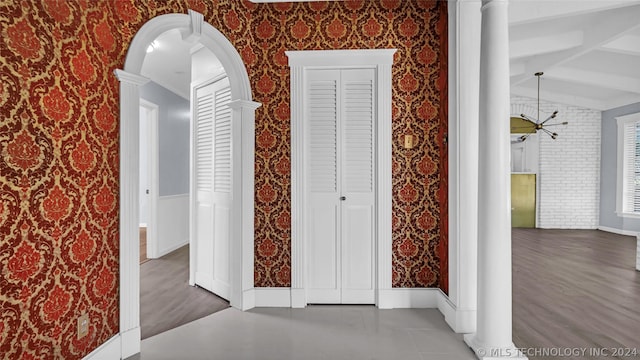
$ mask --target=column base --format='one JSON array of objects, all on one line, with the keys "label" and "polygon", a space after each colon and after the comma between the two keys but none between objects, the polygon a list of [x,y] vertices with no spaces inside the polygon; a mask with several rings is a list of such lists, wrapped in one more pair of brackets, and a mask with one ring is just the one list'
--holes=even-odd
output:
[{"label": "column base", "polygon": [[292,288],[291,291],[291,307],[294,308],[304,308],[307,306],[306,297],[306,293],[305,289],[297,288]]},{"label": "column base", "polygon": [[473,350],[477,357],[481,360],[517,359],[525,360],[528,359],[513,343],[508,348],[500,348],[492,347],[488,345],[479,343],[476,339],[474,334],[465,334],[464,339],[465,343]]}]

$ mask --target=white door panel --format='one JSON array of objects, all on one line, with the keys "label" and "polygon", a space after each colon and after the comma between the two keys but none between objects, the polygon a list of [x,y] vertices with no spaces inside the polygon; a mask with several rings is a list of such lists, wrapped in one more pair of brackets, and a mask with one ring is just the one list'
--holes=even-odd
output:
[{"label": "white door panel", "polygon": [[308,253],[308,276],[309,286],[308,301],[311,303],[340,303],[340,280],[338,269],[339,249],[338,238],[339,207],[335,204],[324,204],[310,208],[310,235]]},{"label": "white door panel", "polygon": [[224,78],[196,88],[194,108],[195,120],[194,146],[195,166],[195,226],[196,230],[195,243],[196,250],[195,283],[223,298],[230,299],[230,265],[229,261],[231,207],[231,110],[228,106],[231,96],[228,78]]},{"label": "white door panel", "polygon": [[196,264],[195,283],[199,286],[212,292],[213,280],[213,264],[211,261],[210,256],[213,252],[213,241],[204,241],[204,239],[213,239],[212,207],[210,201],[208,202],[200,202],[197,204],[196,227],[196,238],[198,239]]},{"label": "white door panel", "polygon": [[343,273],[343,282],[345,287],[351,289],[373,289],[372,269],[373,259],[373,252],[372,233],[370,225],[373,219],[373,206],[352,206],[344,205],[344,212],[343,237],[349,239],[349,241],[344,241],[343,260],[344,258]]},{"label": "white door panel", "polygon": [[375,122],[374,111],[374,81],[375,75],[373,69],[354,69],[342,72],[343,105],[341,111],[342,138],[341,151],[344,167],[342,175],[342,193],[345,199],[342,203],[343,231],[342,241],[343,251],[343,290],[342,299],[343,303],[375,303],[374,232],[375,197],[374,190],[374,141],[375,137],[374,126]]},{"label": "white door panel", "polygon": [[228,261],[229,253],[229,247],[230,229],[228,225],[230,221],[230,208],[226,206],[215,205],[214,208],[214,234],[214,254],[213,271],[214,277],[211,291],[223,298],[229,299],[230,293],[230,262]]},{"label": "white door panel", "polygon": [[194,133],[195,195],[195,237],[196,243],[191,246],[197,247],[195,262],[196,266],[195,275],[195,284],[212,292],[213,276],[212,262],[210,258],[213,253],[213,219],[212,212],[213,208],[212,197],[212,148],[214,97],[210,90],[210,86],[196,89],[194,112]]},{"label": "white door panel", "polygon": [[214,93],[215,99],[213,162],[213,185],[214,221],[215,226],[214,230],[213,277],[213,292],[219,296],[228,300],[230,296],[230,264],[231,212],[232,199],[231,194],[231,177],[232,173],[231,160],[231,110],[228,105],[231,100],[231,92],[228,77],[215,83]]},{"label": "white door panel", "polygon": [[351,69],[347,70],[308,70],[307,77],[305,121],[307,142],[305,158],[307,179],[306,190],[308,202],[306,219],[307,229],[307,303],[374,303],[375,278],[374,257],[375,234],[374,229],[375,184],[374,151],[375,99],[374,86],[375,74],[373,69]]}]

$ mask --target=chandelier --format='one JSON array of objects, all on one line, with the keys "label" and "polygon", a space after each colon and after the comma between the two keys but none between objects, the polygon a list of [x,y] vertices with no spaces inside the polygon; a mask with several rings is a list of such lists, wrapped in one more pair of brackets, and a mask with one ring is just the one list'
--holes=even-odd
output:
[{"label": "chandelier", "polygon": [[540,122],[540,77],[545,73],[541,72],[537,72],[534,74],[537,78],[537,119],[532,118],[524,114],[520,114],[521,118],[528,124],[522,127],[514,128],[514,130],[517,129],[528,130],[528,133],[523,135],[519,138],[519,141],[523,142],[533,133],[538,133],[536,132],[541,131],[547,134],[554,140],[559,136],[556,132],[551,131],[546,127],[561,125],[566,125],[569,123],[565,121],[566,122],[548,124],[549,120],[555,119],[558,113],[558,110],[554,111],[551,115],[544,120]]}]

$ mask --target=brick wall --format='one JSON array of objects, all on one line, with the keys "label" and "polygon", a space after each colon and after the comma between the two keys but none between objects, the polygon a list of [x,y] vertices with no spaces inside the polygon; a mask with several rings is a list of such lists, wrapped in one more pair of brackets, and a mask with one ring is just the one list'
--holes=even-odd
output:
[{"label": "brick wall", "polygon": [[[599,225],[600,144],[601,138],[601,111],[540,101],[540,117],[544,119],[555,110],[559,111],[558,117],[550,122],[570,122],[565,126],[556,126],[551,129],[560,135],[554,140],[540,132],[540,147],[538,183],[539,201],[537,226],[541,228],[594,229]],[[537,105],[537,99],[521,97],[511,97],[511,103],[528,105],[535,109]],[[535,116],[538,114],[527,114]]]}]

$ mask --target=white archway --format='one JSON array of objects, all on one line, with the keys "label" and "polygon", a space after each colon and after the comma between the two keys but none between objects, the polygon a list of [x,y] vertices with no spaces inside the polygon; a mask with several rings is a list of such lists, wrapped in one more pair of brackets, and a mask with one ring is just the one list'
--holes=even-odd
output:
[{"label": "white archway", "polygon": [[127,54],[124,69],[115,71],[120,83],[120,316],[121,357],[125,358],[140,352],[139,251],[138,219],[139,105],[139,87],[150,80],[140,75],[147,46],[161,34],[172,29],[180,30],[185,40],[194,44],[199,43],[216,54],[226,71],[230,81],[232,96],[232,121],[235,132],[232,142],[233,184],[233,218],[231,242],[231,292],[230,303],[235,308],[246,310],[255,307],[254,282],[254,191],[255,111],[260,105],[252,100],[249,78],[239,53],[224,35],[203,20],[203,15],[190,9],[188,14],[166,14],[149,20],[137,33],[132,41]]}]

